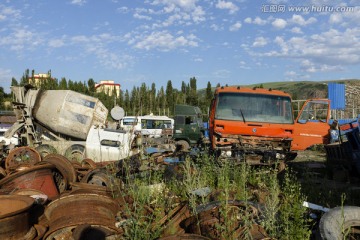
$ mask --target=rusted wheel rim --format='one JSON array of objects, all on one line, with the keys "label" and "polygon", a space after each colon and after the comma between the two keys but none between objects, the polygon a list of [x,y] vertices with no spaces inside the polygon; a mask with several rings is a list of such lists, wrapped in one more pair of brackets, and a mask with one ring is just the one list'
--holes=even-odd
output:
[{"label": "rusted wheel rim", "polygon": [[115,232],[120,231],[115,226],[115,216],[119,209],[118,203],[110,197],[92,193],[81,193],[77,194],[67,195],[54,200],[49,204],[47,206],[44,213],[49,222],[49,230],[45,236],[45,240],[49,236],[55,234],[63,229],[84,224],[94,225],[104,227]]},{"label": "rusted wheel rim", "polygon": [[67,181],[68,183],[73,182],[75,182],[77,178],[76,170],[75,169],[71,162],[65,157],[59,154],[49,154],[42,160],[45,162],[53,164],[59,171],[62,175]]},{"label": "rusted wheel rim", "polygon": [[15,170],[18,166],[22,164],[26,164],[33,165],[41,161],[41,155],[34,149],[30,147],[25,146],[23,147],[14,148],[9,154],[6,158],[5,163],[5,168],[8,170]]},{"label": "rusted wheel rim", "polygon": [[93,169],[97,168],[97,167],[96,163],[91,159],[87,158],[83,160],[82,159],[81,166],[83,167],[87,167],[91,169]]},{"label": "rusted wheel rim", "polygon": [[101,169],[94,169],[86,174],[81,181],[82,182],[83,182],[96,185],[103,186],[111,188],[115,183],[113,178],[109,172],[108,174],[105,170]]}]

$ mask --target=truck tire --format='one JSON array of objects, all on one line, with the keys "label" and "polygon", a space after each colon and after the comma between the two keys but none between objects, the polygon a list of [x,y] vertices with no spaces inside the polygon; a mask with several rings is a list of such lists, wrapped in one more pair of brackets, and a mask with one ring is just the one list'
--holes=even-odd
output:
[{"label": "truck tire", "polygon": [[82,161],[85,157],[85,147],[82,145],[77,144],[70,146],[65,152],[64,156],[70,160],[70,161],[77,162],[81,163]]},{"label": "truck tire", "polygon": [[46,144],[42,144],[44,145],[41,145],[35,148],[38,151],[42,158],[43,158],[49,154],[53,153],[57,153],[57,151],[53,146]]},{"label": "truck tire", "polygon": [[338,207],[331,209],[322,216],[320,220],[319,227],[319,239],[326,240],[332,240],[345,239],[344,236],[347,233],[351,234],[351,228],[354,227],[360,226],[360,207],[352,206],[345,206],[341,207]]},{"label": "truck tire", "polygon": [[178,147],[180,151],[189,151],[190,147],[189,143],[187,141],[183,140],[180,140],[176,142],[177,149]]}]

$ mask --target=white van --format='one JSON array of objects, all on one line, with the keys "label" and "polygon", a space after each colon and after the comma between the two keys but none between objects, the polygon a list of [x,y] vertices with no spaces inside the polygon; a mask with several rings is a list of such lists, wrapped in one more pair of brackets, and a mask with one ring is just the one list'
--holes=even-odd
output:
[{"label": "white van", "polygon": [[129,131],[140,132],[144,136],[150,137],[157,138],[162,136],[164,131],[172,132],[174,125],[174,119],[170,118],[166,116],[158,116],[149,114],[151,115],[139,116],[126,116],[120,120],[120,128],[124,130]]}]

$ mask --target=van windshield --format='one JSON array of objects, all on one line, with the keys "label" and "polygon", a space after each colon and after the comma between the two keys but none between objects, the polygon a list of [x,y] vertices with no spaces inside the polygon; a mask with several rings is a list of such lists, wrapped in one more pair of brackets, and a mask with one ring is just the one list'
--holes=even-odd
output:
[{"label": "van windshield", "polygon": [[277,123],[286,123],[293,124],[293,119],[291,100],[289,97],[269,95],[260,94],[238,93],[219,93],[216,104],[215,119],[232,120],[246,122]]},{"label": "van windshield", "polygon": [[123,121],[123,125],[129,126],[134,125],[136,125],[137,121],[136,118],[125,118],[121,121]]}]

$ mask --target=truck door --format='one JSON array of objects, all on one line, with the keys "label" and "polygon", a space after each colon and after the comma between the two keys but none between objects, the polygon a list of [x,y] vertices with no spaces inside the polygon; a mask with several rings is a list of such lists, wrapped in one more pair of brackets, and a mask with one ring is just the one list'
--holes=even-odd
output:
[{"label": "truck door", "polygon": [[128,156],[129,152],[129,135],[124,131],[101,129],[97,128],[97,129],[92,128],[89,132],[88,137],[86,143],[86,156],[94,160],[95,162],[114,161],[122,159]]},{"label": "truck door", "polygon": [[328,122],[330,118],[330,100],[326,99],[312,99],[306,101],[301,110],[296,120],[294,125],[292,146],[292,150],[304,150],[316,144],[325,144],[329,143],[330,136],[329,135],[330,126]]}]

